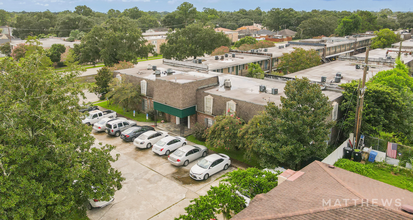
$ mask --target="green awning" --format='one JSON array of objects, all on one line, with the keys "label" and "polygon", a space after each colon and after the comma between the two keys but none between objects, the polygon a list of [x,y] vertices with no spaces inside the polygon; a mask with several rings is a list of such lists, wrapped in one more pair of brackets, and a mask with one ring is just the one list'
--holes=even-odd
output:
[{"label": "green awning", "polygon": [[196,106],[188,107],[190,108],[180,109],[163,104],[153,101],[154,107],[154,109],[168,114],[173,115],[177,117],[182,118],[195,114],[196,114]]}]

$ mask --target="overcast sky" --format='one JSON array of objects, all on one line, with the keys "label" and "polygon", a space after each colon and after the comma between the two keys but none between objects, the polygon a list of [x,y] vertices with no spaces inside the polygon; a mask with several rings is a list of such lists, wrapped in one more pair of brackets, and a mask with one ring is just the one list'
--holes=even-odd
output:
[{"label": "overcast sky", "polygon": [[[361,10],[378,11],[384,8],[389,8],[394,11],[410,11],[413,5],[411,0],[286,0],[206,0],[192,0],[191,3],[200,11],[205,7],[214,8],[223,11],[235,11],[241,9],[254,9],[258,7],[265,11],[275,8],[292,8],[296,10],[303,10],[310,11],[314,9],[339,10],[349,10],[347,11]],[[53,11],[74,10],[75,6],[80,5],[86,5],[95,11],[106,12],[110,9],[116,9],[122,11],[127,8],[136,7],[145,11],[173,11],[184,1],[178,0],[0,0],[0,8],[9,11],[43,11],[48,10]]]}]

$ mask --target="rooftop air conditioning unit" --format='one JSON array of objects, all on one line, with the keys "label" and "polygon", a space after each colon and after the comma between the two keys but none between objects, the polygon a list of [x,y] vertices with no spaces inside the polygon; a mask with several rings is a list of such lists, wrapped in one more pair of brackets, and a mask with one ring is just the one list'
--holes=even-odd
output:
[{"label": "rooftop air conditioning unit", "polygon": [[341,77],[337,76],[336,75],[334,83],[335,82],[336,83],[340,83],[341,81]]},{"label": "rooftop air conditioning unit", "polygon": [[198,64],[202,64],[202,59],[198,59]]},{"label": "rooftop air conditioning unit", "polygon": [[268,49],[264,49],[264,52],[268,52]]},{"label": "rooftop air conditioning unit", "polygon": [[336,73],[336,77],[340,77],[338,78],[342,79],[342,75],[341,72],[337,72],[339,73]]},{"label": "rooftop air conditioning unit", "polygon": [[327,78],[328,77],[322,76],[321,78],[321,82],[326,82]]},{"label": "rooftop air conditioning unit", "polygon": [[261,92],[266,92],[266,86],[262,85],[260,85],[259,90]]},{"label": "rooftop air conditioning unit", "polygon": [[157,67],[156,66],[152,66],[152,70],[155,71],[157,70]]},{"label": "rooftop air conditioning unit", "polygon": [[279,49],[283,49],[285,47],[283,46],[279,46]]},{"label": "rooftop air conditioning unit", "polygon": [[170,75],[176,72],[174,71],[170,68],[167,69],[167,74]]},{"label": "rooftop air conditioning unit", "polygon": [[228,54],[225,54],[225,57],[228,57]]},{"label": "rooftop air conditioning unit", "polygon": [[233,53],[232,56],[234,59],[236,55]]},{"label": "rooftop air conditioning unit", "polygon": [[150,64],[148,64],[147,69],[147,70],[151,70],[152,69],[152,65]]},{"label": "rooftop air conditioning unit", "polygon": [[361,68],[359,64],[356,64],[355,68],[356,66],[356,69],[360,69]]},{"label": "rooftop air conditioning unit", "polygon": [[159,70],[155,70],[155,75],[156,77],[160,77],[161,75],[161,71]]},{"label": "rooftop air conditioning unit", "polygon": [[221,60],[224,60],[224,56],[221,56]]},{"label": "rooftop air conditioning unit", "polygon": [[224,87],[227,88],[231,88],[231,80],[229,79],[225,79],[224,82]]},{"label": "rooftop air conditioning unit", "polygon": [[194,58],[193,63],[197,63],[197,60],[195,59]]},{"label": "rooftop air conditioning unit", "polygon": [[278,89],[276,88],[272,88],[271,90],[271,94],[276,95],[278,94]]},{"label": "rooftop air conditioning unit", "polygon": [[286,44],[285,47],[289,47],[290,45],[291,44]]},{"label": "rooftop air conditioning unit", "polygon": [[255,51],[252,49],[249,51],[253,53]]},{"label": "rooftop air conditioning unit", "polygon": [[215,60],[219,60],[219,56],[215,56]]}]

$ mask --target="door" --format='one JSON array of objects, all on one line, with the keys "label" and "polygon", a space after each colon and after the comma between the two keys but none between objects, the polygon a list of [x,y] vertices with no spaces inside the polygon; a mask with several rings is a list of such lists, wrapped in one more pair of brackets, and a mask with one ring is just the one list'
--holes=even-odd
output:
[{"label": "door", "polygon": [[123,122],[124,125],[122,129],[121,127],[121,131],[123,131],[127,129],[128,127],[129,129],[129,123],[127,122]]},{"label": "door", "polygon": [[191,156],[191,161],[192,161],[198,158],[199,154],[198,156],[199,152],[199,149],[196,148],[192,150],[193,154]]},{"label": "door", "polygon": [[185,156],[186,156],[186,160],[187,158],[190,162],[194,160],[195,158],[194,159],[194,154],[193,150],[191,150],[187,152]]},{"label": "door", "polygon": [[212,175],[218,172],[219,170],[219,165],[218,167],[219,161],[220,160],[218,160],[214,161],[211,165],[209,170],[209,174]]},{"label": "door", "polygon": [[235,68],[236,75],[239,75],[238,71],[239,69],[237,65]]}]

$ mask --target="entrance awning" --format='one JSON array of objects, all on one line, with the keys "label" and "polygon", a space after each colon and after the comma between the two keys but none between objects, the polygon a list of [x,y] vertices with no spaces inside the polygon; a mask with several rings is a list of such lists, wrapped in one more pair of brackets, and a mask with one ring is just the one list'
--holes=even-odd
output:
[{"label": "entrance awning", "polygon": [[153,101],[154,107],[154,109],[168,114],[173,115],[180,118],[184,118],[191,115],[196,114],[196,106],[189,107],[184,109],[180,109],[163,104]]}]

